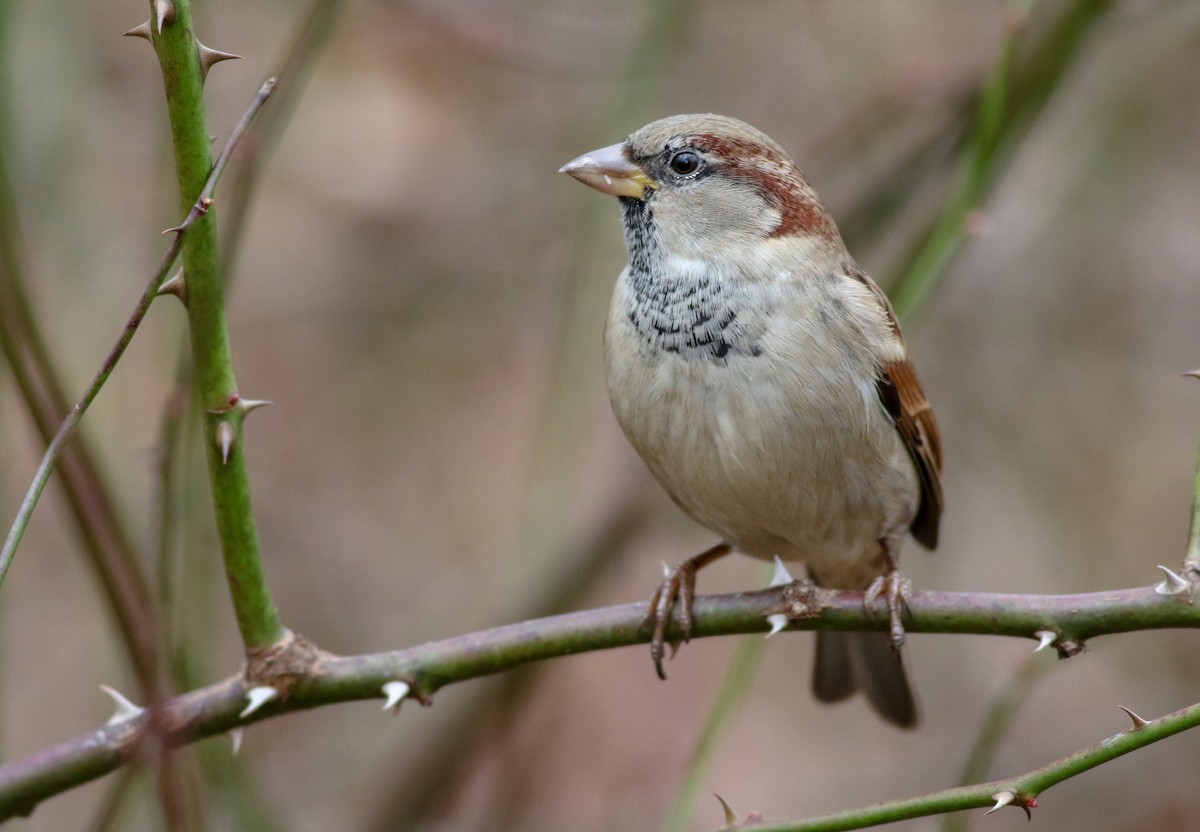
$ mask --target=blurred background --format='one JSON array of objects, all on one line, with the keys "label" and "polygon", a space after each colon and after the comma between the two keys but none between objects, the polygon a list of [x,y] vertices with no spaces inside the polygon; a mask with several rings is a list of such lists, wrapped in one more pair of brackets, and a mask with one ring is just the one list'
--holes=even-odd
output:
[{"label": "blurred background", "polygon": [[[1200,367],[1200,3],[1177,0],[1002,2],[789,2],[362,0],[353,3],[209,0],[193,10],[203,42],[246,58],[214,67],[207,83],[210,131],[222,141],[264,78],[287,67],[279,98],[217,192],[229,267],[232,336],[241,393],[275,402],[248,420],[246,445],[268,576],[286,623],[334,653],[396,649],[546,613],[647,598],[661,569],[713,543],[658,490],[616,428],[603,386],[599,341],[610,290],[625,258],[616,203],[556,173],[562,163],[667,114],[711,110],[751,121],[793,153],[839,222],[855,257],[885,286],[901,286],[907,338],[943,430],[947,507],[937,553],[909,544],[904,569],[919,589],[1060,593],[1146,585],[1183,556],[1200,414],[1200,386],[1179,374]],[[196,830],[558,830],[661,829],[739,639],[706,639],[683,648],[660,683],[643,648],[584,655],[440,691],[431,710],[408,705],[393,719],[369,701],[291,715],[252,727],[237,759],[221,737],[180,755]],[[161,79],[150,47],[120,34],[146,17],[145,2],[9,2],[0,4],[0,132],[17,218],[4,231],[69,399],[77,398],[111,344],[165,247],[158,231],[178,221]],[[814,814],[954,786],[987,706],[1026,664],[1032,641],[915,634],[908,652],[925,718],[915,733],[888,728],[859,701],[822,708],[808,695],[811,635],[773,638],[743,704],[715,746],[690,829],[721,826],[716,791],[743,813]],[[179,372],[184,310],[161,299],[87,418],[85,433],[151,585],[167,596],[178,648],[176,678],[198,686],[238,671],[242,654],[219,564],[198,440],[164,443],[161,424]],[[120,640],[57,484],[50,487],[0,595],[0,759],[15,760],[103,723],[111,707],[96,685],[137,690]],[[1019,774],[1126,728],[1118,703],[1149,718],[1200,700],[1196,633],[1162,632],[1099,638],[1069,663],[1038,655],[1046,666],[1000,747],[989,777]],[[1163,831],[1194,829],[1199,738],[1193,731],[1054,787],[1035,812],[1038,828]],[[14,829],[163,829],[150,775],[111,776],[48,801]],[[0,508],[7,529],[43,448],[7,364],[0,372]],[[702,573],[701,593],[751,588],[763,580],[761,563],[732,558]],[[986,819],[988,830],[1027,829],[1022,813],[1010,809]],[[164,503],[160,461],[170,446],[174,462]],[[941,818],[889,827],[931,831]]]}]

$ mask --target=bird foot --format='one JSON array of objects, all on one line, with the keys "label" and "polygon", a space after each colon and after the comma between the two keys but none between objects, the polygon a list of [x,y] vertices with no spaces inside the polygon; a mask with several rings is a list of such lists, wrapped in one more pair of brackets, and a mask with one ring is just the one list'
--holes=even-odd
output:
[{"label": "bird foot", "polygon": [[666,645],[670,643],[673,657],[679,641],[667,641],[666,632],[671,620],[672,610],[678,608],[678,622],[682,643],[689,642],[693,624],[693,608],[695,593],[696,573],[702,567],[728,553],[732,549],[726,544],[721,544],[684,561],[673,568],[665,568],[665,578],[658,586],[649,601],[647,613],[642,624],[643,628],[654,625],[651,640],[651,656],[660,679],[666,679],[663,663]]},{"label": "bird foot", "polygon": [[898,652],[905,643],[906,635],[902,620],[904,614],[907,610],[907,600],[912,590],[911,581],[898,569],[893,567],[884,575],[876,578],[864,593],[864,605],[866,613],[872,619],[876,618],[878,604],[881,598],[885,601],[890,621],[889,634],[893,648]]}]

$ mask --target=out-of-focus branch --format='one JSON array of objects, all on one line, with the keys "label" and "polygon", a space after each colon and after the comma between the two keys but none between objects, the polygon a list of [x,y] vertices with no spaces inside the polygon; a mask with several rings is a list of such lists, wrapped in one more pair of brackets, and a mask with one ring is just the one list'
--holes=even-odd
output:
[{"label": "out-of-focus branch", "polygon": [[1015,0],[1006,37],[997,64],[984,86],[974,126],[962,157],[954,189],[936,219],[893,270],[887,287],[897,314],[903,319],[935,285],[972,231],[969,221],[973,211],[982,206],[1016,146],[1023,139],[1079,53],[1093,25],[1111,6],[1111,0],[1077,0],[1062,13],[1025,60],[1018,62],[1017,50],[1031,0]]},{"label": "out-of-focus branch", "polygon": [[[156,655],[154,611],[146,578],[107,485],[84,436],[64,449],[58,471],[69,509],[84,550],[110,608],[143,696],[156,699]],[[4,121],[8,115],[8,78],[0,76],[0,350],[11,369],[22,400],[42,441],[49,445],[70,408],[58,369],[52,360],[27,291],[17,200],[8,173],[5,151],[10,146]],[[8,33],[0,25],[0,39]]]},{"label": "out-of-focus branch", "polygon": [[[285,699],[281,697],[244,716],[249,685],[241,674],[169,701],[149,711],[93,731],[32,756],[0,767],[0,820],[30,812],[41,800],[108,773],[131,760],[151,719],[159,739],[170,748],[284,713],[340,702],[381,698],[384,685],[397,682],[403,695],[424,700],[446,685],[509,670],[527,663],[591,651],[645,643],[649,636],[641,627],[645,604],[635,603],[518,623],[394,652],[345,657],[319,653],[304,677],[297,679]],[[1091,637],[1138,630],[1200,627],[1200,612],[1188,593],[1160,594],[1163,585],[1075,595],[1016,595],[931,592],[912,592],[908,633],[954,633],[1038,638],[1037,633],[1051,632],[1060,655],[1074,655]],[[693,638],[767,631],[766,616],[782,612],[793,617],[792,629],[877,630],[887,623],[864,609],[862,592],[823,590],[803,581],[780,588],[695,599]],[[1097,764],[1093,751],[1066,765],[1019,779],[1019,794],[1035,794],[1062,779],[1061,771],[1078,772]],[[1121,748],[1128,750],[1191,726],[1192,708],[1186,716],[1156,721],[1152,732],[1117,736]],[[678,639],[682,635],[672,626],[667,638]],[[970,802],[949,808],[969,808],[979,803]]]}]

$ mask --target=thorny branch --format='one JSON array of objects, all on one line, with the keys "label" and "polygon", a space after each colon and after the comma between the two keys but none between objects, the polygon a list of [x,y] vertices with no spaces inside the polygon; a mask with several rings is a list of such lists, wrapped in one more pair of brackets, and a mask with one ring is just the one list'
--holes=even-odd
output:
[{"label": "thorny branch", "polygon": [[[505,671],[532,661],[647,642],[649,634],[641,629],[645,605],[634,603],[527,621],[393,652],[341,657],[319,652],[306,673],[284,695],[248,710],[252,687],[241,674],[173,699],[67,741],[31,757],[0,767],[0,819],[29,813],[42,800],[103,775],[129,762],[138,748],[138,739],[153,715],[160,740],[167,747],[175,747],[285,713],[339,702],[386,697],[395,704],[406,697],[427,703],[434,692],[450,684]],[[1182,571],[1189,577],[1148,587],[1073,595],[1017,595],[933,592],[911,593],[909,633],[957,633],[1024,637],[1053,645],[1064,658],[1080,651],[1088,639],[1101,635],[1150,629],[1200,628],[1200,610],[1191,599],[1200,586],[1197,565],[1188,563]],[[877,630],[885,623],[865,611],[861,592],[821,590],[803,581],[770,590],[697,598],[693,638],[768,631],[767,616],[788,615],[791,629]],[[1139,730],[1127,750],[1182,729],[1200,705],[1163,719],[1165,728],[1144,734]],[[1034,794],[1058,781],[1039,774],[1040,779],[1020,780],[1020,795]],[[680,636],[674,627],[667,637]]]}]

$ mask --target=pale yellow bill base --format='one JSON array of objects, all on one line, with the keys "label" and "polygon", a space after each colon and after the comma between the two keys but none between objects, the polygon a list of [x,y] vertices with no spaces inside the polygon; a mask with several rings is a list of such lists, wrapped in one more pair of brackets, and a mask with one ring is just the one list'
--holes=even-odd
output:
[{"label": "pale yellow bill base", "polygon": [[627,159],[623,142],[581,155],[560,168],[560,173],[565,173],[585,184],[609,195],[642,199],[648,189],[656,189],[659,185],[648,176],[642,168]]}]

